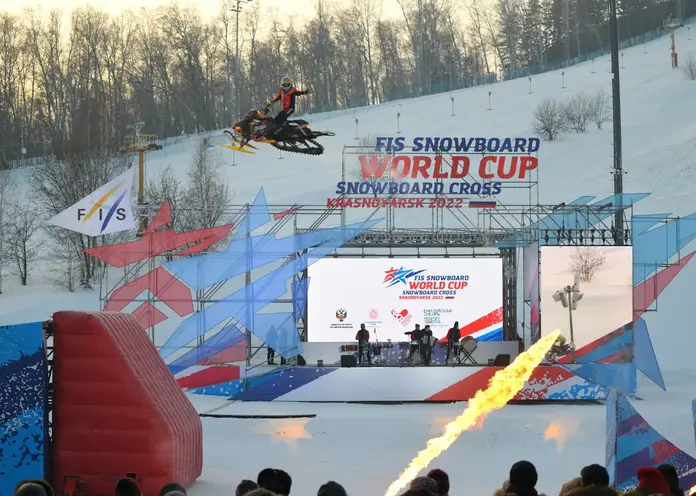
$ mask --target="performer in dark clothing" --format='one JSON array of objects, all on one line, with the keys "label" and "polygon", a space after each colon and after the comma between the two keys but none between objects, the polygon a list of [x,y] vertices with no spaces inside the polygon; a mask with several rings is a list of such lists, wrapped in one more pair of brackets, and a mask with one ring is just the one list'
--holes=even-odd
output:
[{"label": "performer in dark clothing", "polygon": [[431,360],[432,352],[432,348],[431,339],[433,334],[431,328],[430,330],[430,325],[426,325],[423,330],[423,333],[421,349],[421,356],[424,357],[423,360],[424,365],[429,365]]},{"label": "performer in dark clothing", "polygon": [[369,341],[370,337],[369,331],[366,329],[365,324],[361,324],[360,330],[357,333],[355,338],[358,342],[358,365],[362,364],[364,351],[367,355],[368,365],[371,365],[371,354]]},{"label": "performer in dark clothing", "polygon": [[[409,335],[411,342],[409,345],[409,351],[407,360],[410,364],[413,354],[416,350],[420,351],[420,346],[421,348],[420,342],[422,338],[423,334],[419,324],[416,324],[414,330],[405,332],[406,335]],[[417,341],[419,343],[413,343],[413,341]]]},{"label": "performer in dark clothing", "polygon": [[267,365],[275,365],[274,359],[275,355],[275,350],[278,345],[278,336],[276,328],[273,326],[271,326],[267,334],[266,340],[267,350]]},{"label": "performer in dark clothing", "polygon": [[453,327],[448,330],[447,337],[447,343],[446,362],[448,361],[453,351],[455,343],[458,343],[461,336],[460,335],[459,323],[455,322]]}]

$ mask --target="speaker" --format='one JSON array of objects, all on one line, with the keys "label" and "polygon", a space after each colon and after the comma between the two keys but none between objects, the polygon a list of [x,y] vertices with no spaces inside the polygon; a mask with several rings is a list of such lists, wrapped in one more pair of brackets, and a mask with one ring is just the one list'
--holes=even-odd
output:
[{"label": "speaker", "polygon": [[352,355],[341,355],[341,367],[348,367],[348,368],[357,366],[357,360],[355,356],[355,355],[350,354]]},{"label": "speaker", "polygon": [[511,361],[511,355],[509,354],[498,354],[493,361],[493,366],[501,366],[505,367],[510,365]]}]

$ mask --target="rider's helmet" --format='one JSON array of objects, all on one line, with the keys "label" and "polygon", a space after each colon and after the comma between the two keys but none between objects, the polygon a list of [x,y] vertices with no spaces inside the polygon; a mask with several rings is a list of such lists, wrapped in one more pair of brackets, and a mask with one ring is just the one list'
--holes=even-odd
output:
[{"label": "rider's helmet", "polygon": [[282,77],[281,82],[281,86],[284,92],[288,92],[292,86],[292,81],[290,77],[286,75]]}]

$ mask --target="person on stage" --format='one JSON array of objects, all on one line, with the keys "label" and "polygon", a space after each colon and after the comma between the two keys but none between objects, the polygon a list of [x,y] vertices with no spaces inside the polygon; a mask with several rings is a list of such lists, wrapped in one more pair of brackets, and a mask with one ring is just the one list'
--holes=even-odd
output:
[{"label": "person on stage", "polygon": [[459,324],[456,320],[453,327],[448,330],[447,337],[447,344],[446,359],[445,363],[449,362],[450,355],[453,353],[454,345],[458,343],[461,337],[460,334]]},{"label": "person on stage", "polygon": [[431,339],[433,335],[430,325],[426,325],[423,330],[423,336],[421,342],[421,356],[425,358],[423,358],[423,365],[429,365],[431,360],[432,352],[432,348]]},{"label": "person on stage", "polygon": [[[421,344],[421,340],[423,336],[423,330],[421,330],[420,325],[416,324],[414,330],[405,332],[404,334],[409,335],[411,341],[409,344],[409,351],[407,360],[410,364],[414,351],[420,351]],[[413,342],[416,341],[416,343]],[[422,354],[421,357],[422,360]]]},{"label": "person on stage", "polygon": [[355,338],[358,342],[358,364],[361,365],[363,360],[363,355],[365,351],[367,356],[368,365],[371,365],[371,353],[369,341],[370,340],[370,336],[369,332],[366,328],[364,322],[357,333]]}]

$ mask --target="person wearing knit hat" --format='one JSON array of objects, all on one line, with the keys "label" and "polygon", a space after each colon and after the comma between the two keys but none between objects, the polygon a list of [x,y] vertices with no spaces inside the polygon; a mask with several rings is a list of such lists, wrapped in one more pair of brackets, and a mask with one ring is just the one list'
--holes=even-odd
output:
[{"label": "person wearing knit hat", "polygon": [[426,491],[434,496],[437,496],[438,492],[438,486],[436,481],[431,478],[427,477],[418,477],[413,479],[410,485],[410,489],[415,490],[419,490]]},{"label": "person wearing knit hat", "polygon": [[448,474],[441,469],[436,468],[427,473],[427,477],[433,479],[437,483],[438,489],[438,495],[447,496],[449,492],[450,488],[450,483],[449,479]]},{"label": "person wearing knit hat", "polygon": [[538,480],[538,475],[535,467],[530,461],[522,460],[513,464],[510,470],[509,477],[509,485],[508,492],[516,494],[518,496],[537,496],[538,494],[535,488]]},{"label": "person wearing knit hat", "polygon": [[592,464],[585,467],[581,471],[582,486],[598,485],[599,486],[608,487],[610,482],[610,477],[606,468],[598,464]]},{"label": "person wearing knit hat", "polygon": [[244,496],[249,493],[259,488],[258,484],[252,480],[244,479],[240,483],[237,487],[235,492],[235,496]]},{"label": "person wearing knit hat", "polygon": [[329,481],[321,486],[318,491],[317,496],[347,496],[347,493],[344,487],[338,483],[334,481]]}]

